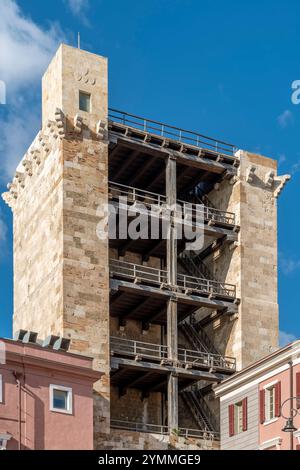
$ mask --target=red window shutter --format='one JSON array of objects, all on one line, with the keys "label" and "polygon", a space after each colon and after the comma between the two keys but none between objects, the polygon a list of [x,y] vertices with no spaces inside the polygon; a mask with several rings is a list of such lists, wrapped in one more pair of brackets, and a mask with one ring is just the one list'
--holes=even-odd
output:
[{"label": "red window shutter", "polygon": [[275,386],[275,416],[278,417],[280,416],[281,402],[281,382],[277,382]]},{"label": "red window shutter", "polygon": [[261,424],[265,422],[265,390],[263,389],[261,390],[260,391],[260,422]]},{"label": "red window shutter", "polygon": [[296,396],[299,397],[299,399],[297,401],[297,408],[299,409],[300,407],[300,373],[297,373],[296,376]]},{"label": "red window shutter", "polygon": [[234,427],[234,405],[229,405],[228,409],[229,419],[229,435],[230,437],[234,435],[235,432]]},{"label": "red window shutter", "polygon": [[243,399],[242,404],[242,409],[243,427],[243,431],[247,431],[248,427],[248,418],[247,401],[247,397]]}]

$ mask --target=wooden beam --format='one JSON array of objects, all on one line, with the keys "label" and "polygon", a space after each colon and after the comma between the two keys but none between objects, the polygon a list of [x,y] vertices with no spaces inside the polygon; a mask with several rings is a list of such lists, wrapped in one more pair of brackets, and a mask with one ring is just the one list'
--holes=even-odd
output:
[{"label": "wooden beam", "polygon": [[130,359],[111,357],[111,367],[113,368],[124,367],[135,370],[138,369],[146,371],[154,371],[158,373],[166,375],[172,373],[183,378],[194,380],[206,380],[212,382],[219,382],[225,379],[227,375],[220,373],[216,372],[202,371],[198,369],[187,369],[180,367],[176,367],[171,365],[154,363],[142,361],[137,361]]},{"label": "wooden beam", "polygon": [[119,280],[120,279],[112,279],[110,282],[110,287],[113,289],[119,289],[125,292],[131,292],[136,291],[140,295],[147,296],[151,296],[159,298],[165,298],[166,300],[171,297],[177,300],[178,304],[179,303],[201,307],[205,307],[219,310],[226,309],[233,309],[236,313],[238,310],[237,306],[234,303],[235,299],[234,298],[230,301],[219,300],[215,298],[211,298],[200,295],[179,293],[174,292],[166,289],[166,290],[146,285],[137,284],[132,282]]},{"label": "wooden beam", "polygon": [[164,240],[154,240],[149,249],[143,255],[143,261],[148,261],[149,259],[156,251],[158,249],[164,244],[167,242],[163,239]]},{"label": "wooden beam", "polygon": [[146,378],[153,375],[153,372],[151,371],[149,372],[144,372],[138,377],[134,379],[130,380],[129,380],[124,384],[120,385],[119,387],[121,390],[123,396],[126,392],[127,388],[134,388],[141,382]]},{"label": "wooden beam", "polygon": [[184,153],[165,147],[157,148],[157,146],[150,143],[133,141],[130,137],[121,136],[115,137],[111,135],[112,141],[116,141],[122,143],[122,145],[132,148],[140,148],[140,152],[148,153],[155,157],[166,158],[169,156],[177,158],[178,162],[184,165],[209,171],[211,173],[223,174],[225,170],[229,171],[233,175],[237,173],[237,168],[233,166],[237,159],[229,156],[225,158],[229,161],[233,163],[217,162],[216,159],[209,158],[209,151],[204,149],[203,150],[203,156],[193,155],[186,152]]},{"label": "wooden beam", "polygon": [[217,311],[217,313],[211,313],[206,316],[197,323],[199,326],[203,328],[204,327],[223,316],[228,316],[233,315],[237,313],[237,308],[230,309],[229,307],[229,309],[225,309]]},{"label": "wooden beam", "polygon": [[[113,175],[113,181],[117,181],[121,176],[124,171],[128,169],[128,168],[132,163],[134,159],[140,153],[139,151],[135,149],[131,149],[131,151],[127,157],[125,157],[125,162],[124,164],[120,166],[119,170]],[[118,143],[117,146],[115,147],[118,147]]]},{"label": "wooden beam", "polygon": [[163,377],[165,378],[161,379],[152,385],[149,386],[149,390],[152,392],[154,392],[158,390],[164,385],[166,386],[167,384],[167,377]]},{"label": "wooden beam", "polygon": [[153,164],[153,160],[148,154],[147,156],[148,160],[143,166],[140,171],[133,175],[133,177],[129,178],[129,180],[125,183],[129,186],[134,186],[139,179],[143,177],[148,170]]},{"label": "wooden beam", "polygon": [[118,292],[116,293],[112,296],[111,296],[109,301],[111,306],[112,305],[117,301],[118,301],[118,299],[124,295],[124,292],[120,291],[116,291]]},{"label": "wooden beam", "polygon": [[145,330],[149,329],[149,325],[152,323],[153,323],[158,319],[165,313],[166,313],[167,307],[168,306],[165,306],[162,308],[157,312],[143,321],[142,325],[142,329]]},{"label": "wooden beam", "polygon": [[152,189],[157,183],[160,179],[163,179],[162,173],[158,171],[158,172],[154,179],[153,178],[147,183],[145,183],[145,190],[150,191],[151,191],[151,187]]},{"label": "wooden beam", "polygon": [[124,316],[128,317],[129,316],[133,316],[140,312],[140,311],[148,305],[152,303],[152,301],[151,296],[150,298],[146,298],[141,302],[138,304],[131,310],[127,312]]}]

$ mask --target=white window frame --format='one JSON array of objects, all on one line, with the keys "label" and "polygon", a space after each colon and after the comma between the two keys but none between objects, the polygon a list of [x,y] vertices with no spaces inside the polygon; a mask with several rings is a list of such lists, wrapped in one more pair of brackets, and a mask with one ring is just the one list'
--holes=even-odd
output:
[{"label": "white window frame", "polygon": [[0,376],[0,404],[3,403],[3,377],[1,373]]},{"label": "white window frame", "polygon": [[[50,406],[50,411],[55,412],[66,414],[73,414],[73,393],[72,388],[54,384],[50,384],[49,390]],[[67,392],[68,393],[67,398],[67,409],[62,409],[53,407],[54,399],[54,390]]]},{"label": "white window frame", "polygon": [[234,424],[235,434],[241,434],[243,431],[243,402],[242,400],[234,404]]},{"label": "white window frame", "polygon": [[[276,421],[277,421],[278,417],[275,416],[275,410],[276,390],[276,383],[269,384],[269,386],[265,387],[264,386],[265,394],[265,423],[268,424],[272,423]],[[273,396],[273,400],[272,411],[271,408],[271,403],[270,399],[271,393],[271,389],[272,391]],[[272,417],[271,414],[271,410],[272,412]]]}]

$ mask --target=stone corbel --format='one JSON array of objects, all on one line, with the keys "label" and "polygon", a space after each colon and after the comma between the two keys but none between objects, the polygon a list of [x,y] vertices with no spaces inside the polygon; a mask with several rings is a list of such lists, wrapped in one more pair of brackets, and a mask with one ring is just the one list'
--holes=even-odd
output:
[{"label": "stone corbel", "polygon": [[21,188],[24,188],[25,186],[25,176],[23,172],[19,172],[17,171],[15,175],[15,180],[17,181]]},{"label": "stone corbel", "polygon": [[256,169],[254,165],[251,165],[248,169],[246,173],[246,181],[249,183],[253,182],[254,176]]},{"label": "stone corbel", "polygon": [[76,114],[74,118],[74,129],[76,133],[80,134],[82,130],[83,120],[82,116],[81,116],[78,114]]},{"label": "stone corbel", "polygon": [[48,119],[47,126],[47,127],[54,138],[56,139],[58,138],[56,122],[49,120]]},{"label": "stone corbel", "polygon": [[41,134],[39,137],[39,141],[42,147],[42,149],[46,152],[44,153],[48,153],[50,149],[49,141],[48,140],[48,136]]},{"label": "stone corbel", "polygon": [[2,198],[7,205],[11,208],[13,207],[13,201],[14,199],[11,193],[10,192],[6,192],[2,194]]},{"label": "stone corbel", "polygon": [[29,176],[31,176],[33,175],[32,166],[32,161],[28,160],[29,159],[24,159],[22,162],[23,167],[24,165],[25,171]]},{"label": "stone corbel", "polygon": [[278,198],[279,195],[283,189],[286,183],[291,179],[291,175],[287,174],[286,175],[278,176],[274,178],[275,185],[274,196],[276,198]]},{"label": "stone corbel", "polygon": [[232,185],[233,185],[237,182],[238,182],[239,179],[237,175],[235,175],[229,180],[229,184]]},{"label": "stone corbel", "polygon": [[64,114],[61,109],[57,108],[56,107],[55,117],[58,133],[60,137],[64,137],[65,135],[65,118]]},{"label": "stone corbel", "polygon": [[236,248],[239,247],[239,242],[237,241],[233,241],[235,242],[231,242],[229,246],[229,250],[232,251]]},{"label": "stone corbel", "polygon": [[106,121],[102,120],[99,120],[96,126],[96,132],[98,139],[103,140],[107,140],[107,125]]},{"label": "stone corbel", "polygon": [[39,150],[35,149],[34,149],[30,151],[31,156],[33,161],[38,165],[40,165],[41,161],[41,154]]},{"label": "stone corbel", "polygon": [[11,183],[10,182],[7,186],[8,191],[9,189],[9,193],[13,199],[17,199],[18,195],[17,188],[15,182]]},{"label": "stone corbel", "polygon": [[274,183],[275,172],[273,171],[269,171],[266,175],[265,179],[265,183],[266,187],[271,188],[273,187]]}]

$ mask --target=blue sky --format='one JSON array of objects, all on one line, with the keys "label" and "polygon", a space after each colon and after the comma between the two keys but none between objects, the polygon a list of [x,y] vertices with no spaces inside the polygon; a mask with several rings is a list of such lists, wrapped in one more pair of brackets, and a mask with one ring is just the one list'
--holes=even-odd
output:
[{"label": "blue sky", "polygon": [[[300,250],[297,236],[300,229],[299,205],[300,151],[299,141],[300,107],[291,103],[291,82],[300,78],[298,50],[300,42],[300,5],[298,1],[255,0],[249,1],[163,0],[55,0],[42,2],[37,0],[1,0],[0,13],[0,78],[7,83],[7,105],[0,107],[0,192],[4,191],[12,173],[39,128],[40,122],[40,77],[61,40],[76,46],[77,31],[81,31],[81,48],[109,57],[109,106],[163,121],[232,142],[238,147],[267,155],[278,160],[280,174],[290,173],[293,177],[279,197],[279,286],[280,326],[283,342],[300,336],[298,293],[300,277]],[[10,211],[1,200],[0,205],[0,336],[11,336],[12,292],[12,223]]]}]

